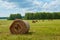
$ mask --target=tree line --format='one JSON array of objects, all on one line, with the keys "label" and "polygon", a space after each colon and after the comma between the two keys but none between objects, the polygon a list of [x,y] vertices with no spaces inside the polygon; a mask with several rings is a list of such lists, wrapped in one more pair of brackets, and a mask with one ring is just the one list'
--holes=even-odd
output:
[{"label": "tree line", "polygon": [[18,19],[22,19],[31,20],[35,20],[39,19],[37,20],[44,19],[60,19],[60,12],[37,12],[35,13],[25,13],[25,16],[23,17],[22,18],[21,14],[11,14],[9,18],[7,18],[11,20]]},{"label": "tree line", "polygon": [[8,20],[13,20],[18,19],[22,19],[22,18],[21,14],[17,13],[19,14],[10,14],[10,17],[9,15]]},{"label": "tree line", "polygon": [[0,17],[0,19],[7,19],[9,17]]},{"label": "tree line", "polygon": [[25,19],[29,20],[33,19],[31,20],[38,19],[60,19],[60,12],[38,12],[34,13],[26,13],[25,15]]}]

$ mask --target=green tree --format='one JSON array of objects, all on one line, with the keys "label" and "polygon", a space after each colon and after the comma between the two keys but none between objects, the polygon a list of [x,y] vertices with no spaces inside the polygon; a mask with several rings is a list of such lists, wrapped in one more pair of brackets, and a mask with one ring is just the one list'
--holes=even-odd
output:
[{"label": "green tree", "polygon": [[10,14],[9,19],[8,17],[9,20],[20,19],[22,18],[21,14]]}]

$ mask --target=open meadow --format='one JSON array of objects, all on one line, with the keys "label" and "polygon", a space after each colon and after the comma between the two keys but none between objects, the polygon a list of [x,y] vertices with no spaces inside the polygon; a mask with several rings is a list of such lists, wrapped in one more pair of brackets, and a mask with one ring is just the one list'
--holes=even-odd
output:
[{"label": "open meadow", "polygon": [[25,34],[21,34],[15,35],[11,34],[9,28],[11,24],[13,21],[14,20],[0,20],[0,40],[60,40],[60,20],[46,20],[43,22],[42,20],[38,20],[38,22],[34,23],[32,23],[32,20],[25,20],[29,22],[30,26],[30,28],[29,33]]}]

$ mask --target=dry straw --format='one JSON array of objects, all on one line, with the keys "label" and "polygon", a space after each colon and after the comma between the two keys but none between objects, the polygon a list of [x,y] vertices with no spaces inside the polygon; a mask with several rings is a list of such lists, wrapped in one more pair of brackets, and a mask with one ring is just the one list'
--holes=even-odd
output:
[{"label": "dry straw", "polygon": [[14,20],[10,27],[10,32],[13,34],[23,34],[28,33],[29,29],[30,28],[29,23],[28,23],[25,21],[23,21],[19,19],[15,20]]}]

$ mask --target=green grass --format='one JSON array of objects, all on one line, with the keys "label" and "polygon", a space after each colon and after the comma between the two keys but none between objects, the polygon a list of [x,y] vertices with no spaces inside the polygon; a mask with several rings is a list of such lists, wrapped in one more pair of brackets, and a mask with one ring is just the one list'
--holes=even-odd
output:
[{"label": "green grass", "polygon": [[25,20],[29,22],[30,26],[30,30],[28,34],[24,34],[14,35],[11,34],[9,28],[11,24],[13,21],[9,20],[0,20],[0,40],[60,40],[60,20],[52,20],[54,21],[51,20],[47,21],[49,20],[45,20],[43,23],[41,19],[40,21],[38,20],[40,22],[34,23],[32,23],[32,20]]}]

